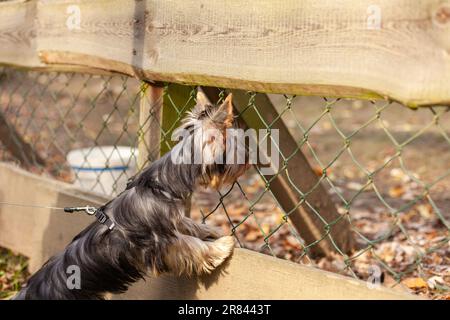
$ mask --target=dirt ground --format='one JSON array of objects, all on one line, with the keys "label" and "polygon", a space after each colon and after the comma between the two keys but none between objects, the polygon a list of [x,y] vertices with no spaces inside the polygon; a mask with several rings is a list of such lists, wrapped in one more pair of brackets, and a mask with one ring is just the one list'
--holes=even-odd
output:
[{"label": "dirt ground", "polygon": [[[192,216],[197,219],[207,216],[206,222],[219,226],[227,233],[233,232],[240,246],[294,261],[366,280],[379,271],[379,278],[387,285],[437,299],[450,299],[450,249],[449,245],[450,215],[450,113],[444,108],[410,110],[397,104],[375,103],[344,100],[327,104],[323,98],[296,97],[288,109],[289,96],[276,95],[271,98],[294,138],[300,142],[306,129],[309,137],[302,150],[319,177],[326,166],[329,180],[324,182],[340,213],[346,213],[344,202],[352,200],[349,211],[358,248],[347,260],[338,254],[325,258],[309,258],[302,249],[305,245],[293,225],[283,219],[284,214],[256,171],[251,169],[230,189],[223,189],[220,193],[199,189],[193,196]],[[138,123],[137,81],[132,80],[60,75],[50,78],[46,75],[4,72],[1,79],[0,109],[48,161],[48,167],[30,169],[69,182],[75,178],[65,162],[66,153],[73,148],[112,144],[135,146]],[[0,147],[0,156],[3,161],[14,161],[13,157]],[[400,144],[407,142],[399,157],[395,157],[399,147],[393,143],[393,138]],[[340,153],[346,139],[352,132],[349,150]],[[368,180],[367,172],[375,172],[373,183],[364,188]],[[10,290],[11,285],[3,286],[0,291]],[[8,283],[0,275],[0,283]]]}]

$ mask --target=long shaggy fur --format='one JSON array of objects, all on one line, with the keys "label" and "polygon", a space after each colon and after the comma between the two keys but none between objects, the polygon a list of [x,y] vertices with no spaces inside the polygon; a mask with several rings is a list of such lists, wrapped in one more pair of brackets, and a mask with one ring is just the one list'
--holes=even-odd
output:
[{"label": "long shaggy fur", "polygon": [[[195,188],[198,182],[206,183],[219,180],[225,182],[234,180],[244,172],[246,165],[194,164],[176,164],[172,159],[185,156],[182,148],[176,148],[171,152],[158,160],[131,181],[124,192],[101,208],[115,224],[115,228],[111,230],[96,221],[73,239],[63,252],[53,257],[37,272],[30,278],[26,285],[15,298],[20,299],[102,299],[106,293],[120,293],[126,291],[129,285],[148,274],[158,275],[165,272],[188,275],[209,272],[222,263],[232,252],[235,240],[230,236],[221,237],[216,230],[204,224],[199,224],[183,215],[186,201]],[[219,107],[210,106],[205,103],[205,98],[201,93],[198,97],[199,103],[181,127],[190,130],[196,126],[218,128],[222,131],[232,125],[231,96]],[[80,267],[81,289],[69,289],[67,285],[68,267],[74,265]],[[222,150],[222,146],[213,145],[224,141],[209,141],[202,141],[202,148],[211,148],[211,153]],[[178,144],[183,146],[189,139],[196,140],[194,132]]]}]

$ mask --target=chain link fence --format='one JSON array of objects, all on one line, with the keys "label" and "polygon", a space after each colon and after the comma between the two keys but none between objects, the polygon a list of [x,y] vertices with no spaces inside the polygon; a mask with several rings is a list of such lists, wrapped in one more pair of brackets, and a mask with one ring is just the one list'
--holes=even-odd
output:
[{"label": "chain link fence", "polygon": [[[450,108],[442,106],[411,110],[392,102],[369,102],[282,95],[269,95],[279,116],[269,120],[264,117],[257,102],[259,93],[246,93],[248,103],[240,110],[240,116],[253,111],[268,129],[282,121],[298,145],[290,154],[281,154],[280,173],[302,176],[302,172],[289,172],[288,165],[299,151],[303,153],[343,219],[348,220],[357,248],[350,254],[346,254],[335,244],[336,250],[325,257],[310,256],[310,249],[328,237],[336,222],[323,220],[323,238],[308,244],[290,220],[291,211],[285,211],[271,188],[274,177],[263,176],[255,166],[233,185],[216,192],[200,189],[193,195],[191,217],[222,227],[224,232],[234,234],[240,246],[304,264],[366,280],[383,282],[387,285],[407,287],[415,292],[439,298],[448,297],[450,288],[450,195]],[[128,178],[138,172],[138,144],[156,115],[151,109],[144,123],[139,124],[139,108],[143,87],[139,81],[127,77],[90,75],[66,73],[39,73],[5,68],[0,70],[0,117],[3,127],[0,148],[0,160],[18,163],[33,172],[44,174],[108,196],[114,196],[124,187]],[[160,150],[168,150],[172,145],[170,137],[183,115],[195,103],[196,87],[188,88],[183,101],[169,84],[164,97],[164,112],[171,115],[173,121],[159,126],[161,146],[147,145],[152,160]],[[302,200],[300,204],[309,206],[319,218],[324,214],[308,201],[307,197],[319,184],[308,190],[303,190],[289,178],[290,186]],[[227,90],[220,90],[219,99],[223,99]]]}]

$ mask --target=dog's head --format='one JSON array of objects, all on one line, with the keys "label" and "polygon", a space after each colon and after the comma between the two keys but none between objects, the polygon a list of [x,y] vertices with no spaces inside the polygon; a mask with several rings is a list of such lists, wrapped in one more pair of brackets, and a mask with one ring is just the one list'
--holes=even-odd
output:
[{"label": "dog's head", "polygon": [[[218,189],[223,185],[233,183],[237,178],[243,174],[248,167],[248,151],[242,138],[236,133],[239,129],[235,119],[233,111],[232,94],[230,94],[220,103],[216,105],[210,103],[205,95],[199,91],[197,95],[197,104],[187,115],[182,124],[175,132],[178,137],[183,136],[184,145],[185,149],[190,150],[191,154],[184,152],[184,156],[188,158],[195,164],[201,164],[202,175],[201,173],[200,185],[209,186]],[[191,138],[186,139],[186,135]]]}]

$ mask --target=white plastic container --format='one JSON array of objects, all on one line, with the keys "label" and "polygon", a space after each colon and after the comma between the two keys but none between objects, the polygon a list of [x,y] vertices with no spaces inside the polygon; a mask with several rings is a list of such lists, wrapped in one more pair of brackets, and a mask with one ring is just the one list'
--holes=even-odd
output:
[{"label": "white plastic container", "polygon": [[101,146],[90,148],[78,149],[70,151],[67,156],[67,160],[75,174],[76,179],[74,183],[82,188],[111,196],[115,196],[125,189],[128,179],[136,173],[137,164],[138,150],[130,147],[118,146]]}]

